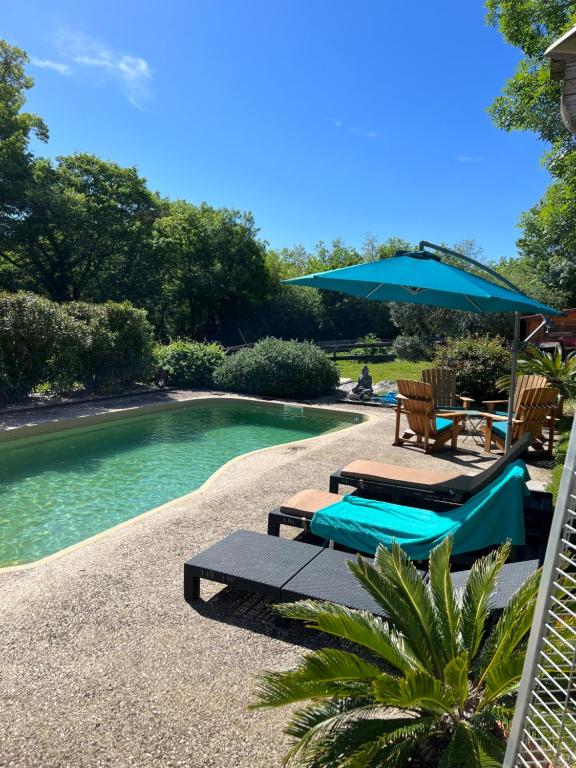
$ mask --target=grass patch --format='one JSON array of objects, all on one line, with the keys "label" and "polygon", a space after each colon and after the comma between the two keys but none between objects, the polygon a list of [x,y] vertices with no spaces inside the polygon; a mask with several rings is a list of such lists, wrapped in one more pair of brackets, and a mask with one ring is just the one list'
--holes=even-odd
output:
[{"label": "grass patch", "polygon": [[547,486],[547,490],[551,492],[556,500],[558,493],[567,451],[572,424],[575,413],[576,401],[572,400],[567,400],[564,404],[564,414],[557,425],[558,440],[554,450],[554,465],[550,481]]},{"label": "grass patch", "polygon": [[356,380],[360,374],[362,366],[365,364],[369,366],[369,370],[374,383],[382,380],[395,381],[399,379],[413,379],[420,380],[421,376],[421,371],[431,365],[429,361],[413,362],[397,359],[393,361],[376,363],[351,360],[336,360],[341,377]]}]

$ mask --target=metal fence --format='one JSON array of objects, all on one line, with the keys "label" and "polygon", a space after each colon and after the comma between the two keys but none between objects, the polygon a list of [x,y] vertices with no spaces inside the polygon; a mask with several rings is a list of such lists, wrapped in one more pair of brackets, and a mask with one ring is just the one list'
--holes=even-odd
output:
[{"label": "metal fence", "polygon": [[503,768],[576,768],[576,419],[572,430],[544,566],[540,589],[514,718]]}]

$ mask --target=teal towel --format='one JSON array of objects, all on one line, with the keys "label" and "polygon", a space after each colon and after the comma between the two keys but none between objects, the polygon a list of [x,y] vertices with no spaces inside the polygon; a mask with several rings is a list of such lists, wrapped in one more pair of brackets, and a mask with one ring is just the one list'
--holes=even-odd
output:
[{"label": "teal towel", "polygon": [[523,497],[529,494],[526,483],[530,476],[523,461],[515,461],[496,480],[461,506],[443,512],[439,512],[350,496],[315,513],[311,522],[311,532],[320,537],[330,539],[362,553],[374,554],[379,543],[390,548],[394,540],[401,545],[411,559],[427,559],[432,549],[448,535],[453,536],[453,554],[473,551],[498,544],[510,539],[513,544],[525,544]]}]

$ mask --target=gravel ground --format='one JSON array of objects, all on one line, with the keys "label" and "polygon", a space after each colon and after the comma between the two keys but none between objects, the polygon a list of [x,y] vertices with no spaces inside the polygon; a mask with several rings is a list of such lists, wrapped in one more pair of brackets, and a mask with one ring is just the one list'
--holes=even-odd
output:
[{"label": "gravel ground", "polygon": [[[325,638],[299,627],[277,628],[266,601],[215,585],[203,583],[203,603],[191,608],[182,598],[182,562],[239,527],[265,532],[266,512],[296,491],[308,486],[326,488],[329,473],[355,457],[376,458],[419,467],[444,468],[447,460],[475,472],[491,462],[468,439],[462,452],[426,456],[416,449],[392,447],[393,412],[368,408],[371,421],[297,445],[281,446],[240,458],[199,491],[54,560],[15,572],[0,572],[0,766],[13,768],[158,767],[270,768],[278,765],[287,743],[281,732],[285,712],[248,712],[256,674],[266,669],[284,669],[296,664],[304,648],[325,645]],[[81,405],[5,417],[5,427],[108,410],[128,404],[121,402]],[[533,478],[545,479],[546,469],[531,467]],[[170,393],[154,399],[181,399],[191,394]]]}]

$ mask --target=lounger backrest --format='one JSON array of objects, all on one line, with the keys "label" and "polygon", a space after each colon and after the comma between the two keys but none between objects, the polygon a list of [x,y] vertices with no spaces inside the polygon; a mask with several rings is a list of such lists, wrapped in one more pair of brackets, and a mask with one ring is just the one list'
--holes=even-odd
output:
[{"label": "lounger backrest", "polygon": [[531,435],[526,434],[513,444],[510,450],[502,456],[487,469],[472,478],[469,488],[470,495],[478,493],[495,480],[505,469],[509,465],[520,458],[524,452],[528,449],[532,441]]},{"label": "lounger backrest", "polygon": [[423,370],[421,374],[422,381],[431,384],[434,403],[435,408],[443,406],[455,406],[456,402],[456,376],[455,372],[447,368],[434,368]]},{"label": "lounger backrest", "polygon": [[414,380],[397,380],[398,393],[403,396],[402,402],[402,409],[407,418],[409,427],[416,435],[425,435],[427,430],[429,435],[434,437],[437,433],[435,419],[433,394],[431,385],[425,382]]}]

